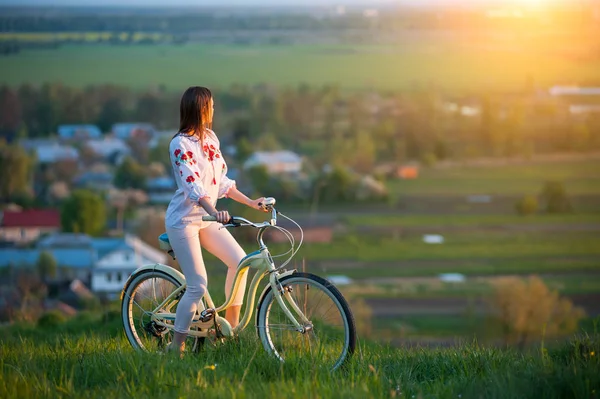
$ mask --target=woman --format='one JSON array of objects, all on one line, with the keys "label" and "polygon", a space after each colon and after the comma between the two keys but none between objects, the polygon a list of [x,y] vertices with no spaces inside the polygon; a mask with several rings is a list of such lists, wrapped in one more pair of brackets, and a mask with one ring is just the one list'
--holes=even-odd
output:
[{"label": "woman", "polygon": [[[178,188],[167,209],[165,223],[169,240],[187,282],[187,288],[177,307],[173,340],[169,349],[181,352],[185,349],[185,340],[199,301],[207,290],[207,276],[201,250],[202,246],[228,266],[225,288],[226,295],[229,297],[239,262],[246,254],[229,232],[221,226],[231,218],[227,211],[217,211],[215,207],[217,199],[227,197],[260,211],[259,204],[264,198],[252,200],[236,189],[235,182],[226,176],[227,166],[219,148],[219,140],[211,129],[214,110],[214,104],[211,91],[203,87],[190,87],[183,94],[180,105],[180,129],[170,142],[169,150],[171,162],[176,178]],[[245,276],[231,307],[227,309],[225,318],[234,328],[239,322],[239,316],[246,284]],[[214,215],[219,223],[201,221],[203,215]]]}]

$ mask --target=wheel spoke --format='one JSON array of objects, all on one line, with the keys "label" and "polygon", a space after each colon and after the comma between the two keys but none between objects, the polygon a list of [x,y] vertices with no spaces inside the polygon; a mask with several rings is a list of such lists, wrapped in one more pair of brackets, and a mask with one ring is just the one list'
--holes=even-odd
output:
[{"label": "wheel spoke", "polygon": [[[147,271],[134,279],[124,294],[122,304],[123,319],[126,336],[134,348],[146,351],[162,351],[171,340],[173,323],[169,321],[161,320],[167,327],[153,320],[154,310],[170,296],[181,285],[178,280],[164,272],[156,271]],[[192,343],[186,346],[191,350],[198,349],[200,338],[191,337]],[[170,308],[175,307],[179,300],[172,300],[164,306]]]},{"label": "wheel spoke", "polygon": [[275,299],[272,290],[259,305],[258,325],[257,330],[266,349],[282,361],[307,361],[314,366],[322,365],[332,369],[338,368],[354,350],[355,340],[354,322],[346,302],[337,289],[331,287],[325,280],[313,275],[303,273],[299,273],[285,279],[285,285],[292,288],[293,299],[299,306],[310,323],[304,326],[306,331],[298,333]]}]

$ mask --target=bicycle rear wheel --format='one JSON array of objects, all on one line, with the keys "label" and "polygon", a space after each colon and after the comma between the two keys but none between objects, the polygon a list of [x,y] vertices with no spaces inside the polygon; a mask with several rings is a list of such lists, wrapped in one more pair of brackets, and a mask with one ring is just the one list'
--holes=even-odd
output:
[{"label": "bicycle rear wheel", "polygon": [[[181,286],[180,282],[169,274],[159,270],[147,270],[134,277],[125,289],[121,305],[122,320],[126,337],[132,346],[136,349],[151,352],[163,352],[168,344],[172,341],[174,319],[160,319],[161,322],[167,324],[170,328],[165,327],[151,319],[152,311],[156,308],[174,291]],[[185,349],[196,352],[203,343],[203,338],[188,337]],[[185,290],[182,290],[180,294],[164,305],[164,312],[174,313],[178,303]]]},{"label": "bicycle rear wheel", "polygon": [[295,273],[280,280],[281,285],[290,292],[293,299],[302,312],[310,322],[312,328],[304,332],[298,332],[277,302],[272,288],[268,289],[259,301],[256,325],[259,337],[266,351],[272,354],[282,362],[299,362],[314,366],[322,366],[332,371],[337,369],[350,359],[355,349],[356,341],[356,334],[354,320],[348,304],[336,287],[326,280],[318,276],[307,273]]}]

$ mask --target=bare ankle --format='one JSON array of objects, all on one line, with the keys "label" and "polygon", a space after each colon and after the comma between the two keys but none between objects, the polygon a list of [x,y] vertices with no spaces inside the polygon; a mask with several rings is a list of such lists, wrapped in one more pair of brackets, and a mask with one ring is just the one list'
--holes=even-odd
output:
[{"label": "bare ankle", "polygon": [[178,348],[182,352],[185,348],[185,341],[187,337],[187,333],[174,332],[172,343],[173,348]]}]

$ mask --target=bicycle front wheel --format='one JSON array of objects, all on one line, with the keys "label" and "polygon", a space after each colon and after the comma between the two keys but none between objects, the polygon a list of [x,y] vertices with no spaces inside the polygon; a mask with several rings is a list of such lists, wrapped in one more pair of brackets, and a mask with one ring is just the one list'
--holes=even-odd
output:
[{"label": "bicycle front wheel", "polygon": [[[280,280],[282,287],[290,292],[292,299],[310,323],[310,328],[303,332],[298,331],[278,303],[272,288],[268,289],[258,304],[257,323],[257,332],[265,350],[283,362],[299,362],[314,366],[322,366],[332,371],[343,365],[353,354],[356,343],[356,334],[354,320],[348,304],[338,289],[328,281],[318,276],[307,273],[295,273]],[[287,306],[299,322],[299,317],[285,301]]]}]

